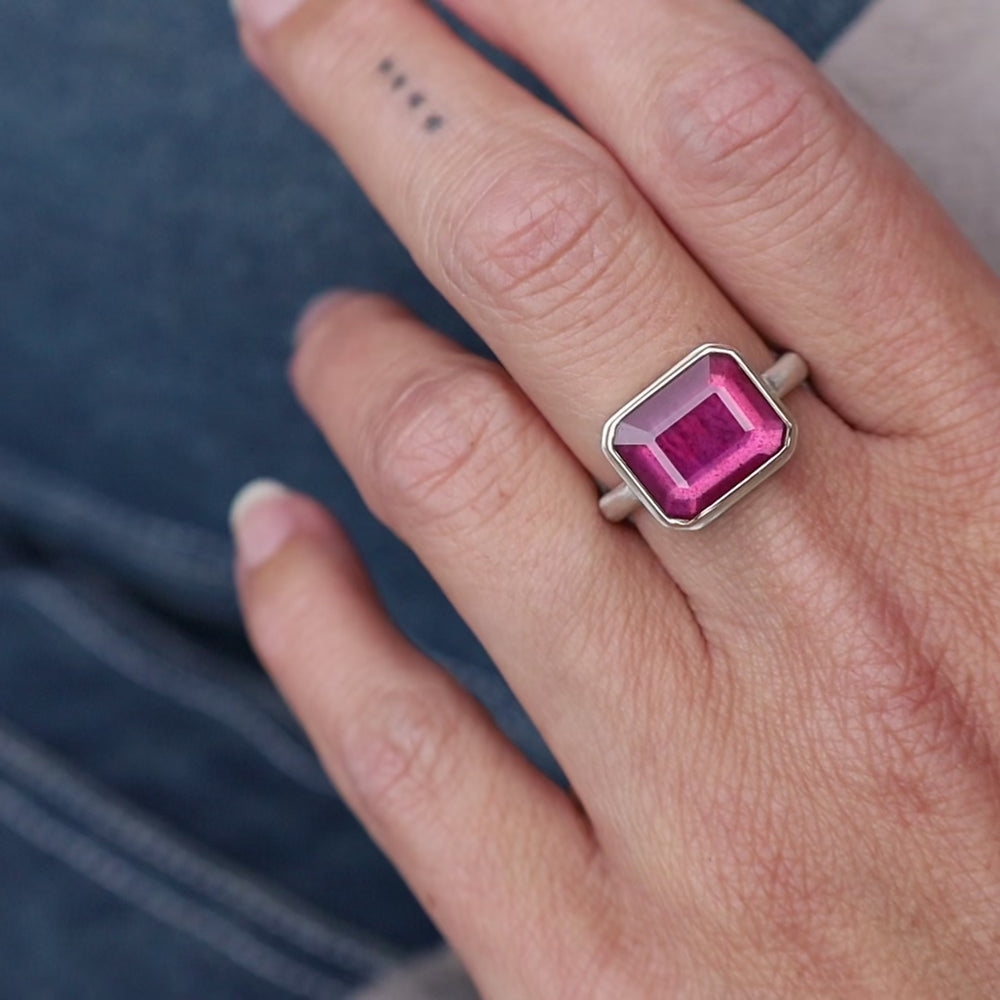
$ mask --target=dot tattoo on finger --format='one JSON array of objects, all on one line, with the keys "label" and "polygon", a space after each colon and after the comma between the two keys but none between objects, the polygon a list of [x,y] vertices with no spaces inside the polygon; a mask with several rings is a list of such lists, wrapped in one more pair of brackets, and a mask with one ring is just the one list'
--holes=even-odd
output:
[{"label": "dot tattoo on finger", "polygon": [[[408,76],[399,69],[395,60],[390,57],[385,57],[377,64],[377,73],[389,79],[389,87],[391,92],[400,92],[405,90],[409,81]],[[439,131],[445,123],[445,119],[440,113],[432,112],[423,118],[423,127],[426,132],[433,133]],[[407,91],[407,105],[410,110],[417,110],[424,106],[428,99],[425,93],[416,89]]]}]

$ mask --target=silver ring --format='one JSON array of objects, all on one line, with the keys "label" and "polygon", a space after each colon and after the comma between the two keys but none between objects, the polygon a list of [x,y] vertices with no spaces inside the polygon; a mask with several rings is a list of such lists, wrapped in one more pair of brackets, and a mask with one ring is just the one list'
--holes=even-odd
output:
[{"label": "silver ring", "polygon": [[700,346],[631,400],[605,423],[601,449],[623,482],[599,498],[600,510],[609,521],[622,521],[643,506],[664,526],[697,530],[712,521],[789,461],[796,444],[797,426],[780,399],[808,378],[808,368],[799,354],[785,353],[765,372],[758,376],[733,348],[712,344]]}]

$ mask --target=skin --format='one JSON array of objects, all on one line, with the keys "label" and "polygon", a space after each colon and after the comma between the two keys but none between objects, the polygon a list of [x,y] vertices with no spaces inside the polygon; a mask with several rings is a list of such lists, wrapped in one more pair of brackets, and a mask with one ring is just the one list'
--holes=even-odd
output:
[{"label": "skin", "polygon": [[[238,582],[248,630],[259,654],[308,730],[333,780],[458,951],[486,1000],[631,998],[994,997],[1000,973],[1000,475],[994,449],[1000,437],[1000,285],[909,173],[785,39],[739,4],[718,0],[450,0],[456,14],[539,73],[576,117],[575,125],[533,99],[459,42],[425,6],[401,0],[313,0],[262,21],[259,1],[238,4],[242,43],[256,66],[341,155],[428,276],[491,345],[503,367],[468,355],[388,300],[360,293],[339,296],[308,312],[290,370],[296,392],[376,514],[417,552],[488,649],[565,769],[572,795],[540,776],[465,693],[393,629],[342,531],[315,501],[295,493],[268,496],[237,517]],[[811,384],[786,399],[800,426],[800,448],[789,466],[703,532],[665,532],[644,512],[630,525],[606,524],[597,511],[598,488],[615,483],[598,445],[605,417],[701,342],[728,342],[762,370],[779,350],[795,349],[811,363]]]}]

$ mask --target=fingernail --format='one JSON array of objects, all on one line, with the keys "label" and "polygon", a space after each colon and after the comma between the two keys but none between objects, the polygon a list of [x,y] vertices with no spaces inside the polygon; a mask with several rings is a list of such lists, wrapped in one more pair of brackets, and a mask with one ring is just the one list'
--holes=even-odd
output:
[{"label": "fingernail", "polygon": [[303,0],[230,0],[230,6],[236,18],[258,32],[265,32],[274,27],[300,5]]},{"label": "fingernail", "polygon": [[257,479],[245,485],[234,497],[229,510],[229,520],[236,544],[239,562],[244,569],[253,569],[268,561],[284,544],[294,531],[296,525],[295,516],[284,501],[291,493],[283,484],[271,479]]},{"label": "fingernail", "polygon": [[293,348],[297,349],[301,344],[310,330],[318,326],[328,312],[348,299],[360,294],[350,289],[337,289],[318,294],[308,301],[295,324],[292,337]]}]

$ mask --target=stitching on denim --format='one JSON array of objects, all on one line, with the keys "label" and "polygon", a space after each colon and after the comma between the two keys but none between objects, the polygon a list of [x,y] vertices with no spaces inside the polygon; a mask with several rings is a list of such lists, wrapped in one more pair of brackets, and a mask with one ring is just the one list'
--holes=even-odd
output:
[{"label": "stitching on denim", "polygon": [[337,928],[318,917],[303,911],[296,902],[262,886],[246,874],[204,854],[125,803],[73,772],[42,748],[24,739],[0,719],[0,763],[9,775],[98,836],[126,850],[147,865],[223,905],[307,953],[338,964],[362,978],[380,972],[395,963],[397,957],[391,949],[362,939],[361,935]]},{"label": "stitching on denim", "polygon": [[37,574],[16,579],[16,589],[28,604],[75,642],[117,673],[151,692],[213,719],[239,735],[276,769],[300,786],[321,796],[332,796],[334,791],[314,755],[294,739],[262,710],[243,701],[222,685],[159,660],[142,649],[129,638],[119,634],[64,586]]},{"label": "stitching on denim", "polygon": [[[228,595],[231,591],[231,546],[220,537],[196,526],[145,514],[49,471],[32,467],[5,449],[0,448],[0,509],[40,511],[58,525],[101,535],[120,547],[133,562],[144,556],[148,564],[161,569],[168,563],[176,574],[198,579],[199,585],[216,586]],[[474,678],[469,685],[503,727],[515,731],[519,740],[527,739],[531,729],[512,707],[499,681],[479,671],[470,671],[461,676]],[[452,658],[432,654],[438,662],[447,662]],[[144,545],[159,549],[156,553],[143,551]]]},{"label": "stitching on denim", "polygon": [[102,888],[183,934],[192,937],[255,976],[295,996],[312,999],[342,997],[348,985],[283,954],[225,918],[159,882],[107,850],[91,838],[59,822],[7,783],[0,781],[0,822],[21,838]]},{"label": "stitching on denim", "polygon": [[46,470],[32,468],[5,450],[0,449],[0,508],[15,512],[27,511],[32,518],[41,517],[80,536],[96,535],[114,546],[133,562],[142,562],[156,568],[168,567],[172,574],[194,579],[202,585],[212,585],[228,590],[230,582],[231,547],[223,538],[200,527],[141,512]]},{"label": "stitching on denim", "polygon": [[472,1000],[481,996],[457,956],[447,944],[421,953],[410,959],[407,963],[351,994],[346,1000],[399,1000],[403,997],[413,1000],[434,1000],[434,998],[459,996],[465,1000]]},{"label": "stitching on denim", "polygon": [[[84,599],[81,586],[63,580],[63,587],[103,619],[114,631],[128,635],[159,661],[169,663],[173,670],[215,681],[230,696],[262,711],[282,728],[284,733],[306,749],[311,749],[306,737],[282,698],[263,672],[248,670],[245,662],[207,651],[160,617],[141,610],[112,587],[89,581]],[[33,575],[31,571],[14,571],[24,576]]]}]

